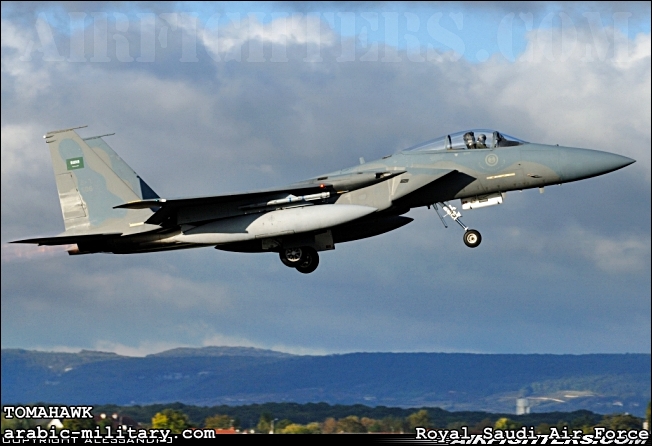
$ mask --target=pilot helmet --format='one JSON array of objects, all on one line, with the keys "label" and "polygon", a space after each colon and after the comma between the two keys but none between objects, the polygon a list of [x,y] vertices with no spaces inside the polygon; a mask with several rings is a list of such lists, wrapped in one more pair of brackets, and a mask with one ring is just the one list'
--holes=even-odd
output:
[{"label": "pilot helmet", "polygon": [[486,140],[486,135],[484,134],[480,134],[478,137],[478,141],[483,142],[487,141]]},{"label": "pilot helmet", "polygon": [[473,132],[468,132],[464,134],[463,138],[465,142],[473,142],[474,138],[474,136]]}]

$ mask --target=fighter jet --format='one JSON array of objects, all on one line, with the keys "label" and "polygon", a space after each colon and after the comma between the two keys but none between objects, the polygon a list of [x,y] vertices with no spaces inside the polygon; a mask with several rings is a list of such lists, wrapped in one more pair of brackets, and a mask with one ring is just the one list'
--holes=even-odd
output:
[{"label": "fighter jet", "polygon": [[538,188],[590,178],[620,169],[636,161],[627,157],[601,151],[530,143],[495,130],[477,129],[453,133],[372,161],[315,177],[283,187],[223,195],[170,199],[162,198],[105,143],[105,135],[82,139],[75,130],[86,126],[48,132],[44,138],[50,150],[65,228],[65,232],[53,237],[25,239],[12,242],[45,245],[75,245],[68,254],[112,253],[123,254],[201,247],[240,252],[272,252],[278,254],[282,263],[304,274],[314,272],[320,262],[318,252],[335,249],[336,244],[371,237],[395,230],[414,220],[404,215],[415,207],[432,207],[446,227],[446,218],[453,219],[463,230],[463,242],[472,249],[481,244],[481,233],[461,222],[461,213],[450,201],[461,200],[462,211],[502,204],[508,191]]}]

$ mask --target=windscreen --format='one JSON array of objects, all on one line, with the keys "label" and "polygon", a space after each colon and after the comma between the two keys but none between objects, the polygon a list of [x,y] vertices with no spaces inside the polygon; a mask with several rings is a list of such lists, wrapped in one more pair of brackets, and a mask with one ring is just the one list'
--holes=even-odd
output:
[{"label": "windscreen", "polygon": [[457,150],[490,149],[520,145],[526,142],[518,138],[490,129],[474,129],[454,133],[414,146],[405,150],[405,152],[426,152],[442,150]]}]

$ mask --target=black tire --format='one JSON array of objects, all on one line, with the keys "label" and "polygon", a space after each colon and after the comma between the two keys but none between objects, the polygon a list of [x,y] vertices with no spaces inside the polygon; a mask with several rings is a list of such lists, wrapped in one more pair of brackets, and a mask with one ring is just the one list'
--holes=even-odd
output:
[{"label": "black tire", "polygon": [[305,255],[303,248],[295,248],[283,249],[283,247],[279,253],[279,257],[282,263],[287,266],[292,268],[296,268],[300,264],[301,260]]},{"label": "black tire", "polygon": [[463,239],[465,244],[470,248],[474,248],[480,245],[482,239],[479,231],[472,229],[470,229],[464,233]]},{"label": "black tire", "polygon": [[296,270],[304,274],[309,274],[316,270],[319,264],[319,256],[316,250],[313,249],[313,248],[307,247],[302,248],[303,252],[301,259],[296,266]]}]

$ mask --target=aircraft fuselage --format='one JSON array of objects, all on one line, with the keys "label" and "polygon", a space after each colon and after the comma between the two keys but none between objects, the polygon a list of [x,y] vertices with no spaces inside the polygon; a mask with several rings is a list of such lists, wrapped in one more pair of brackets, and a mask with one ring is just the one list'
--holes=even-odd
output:
[{"label": "aircraft fuselage", "polygon": [[[459,199],[481,200],[494,194],[565,183],[603,174],[621,167],[631,159],[605,152],[575,148],[526,143],[518,146],[433,152],[401,152],[384,158],[319,176],[304,183],[326,183],[331,179],[340,179],[384,172],[404,172],[388,180],[350,191],[341,191],[326,199],[318,206],[270,206],[243,213],[239,202],[218,209],[213,206],[179,213],[181,229],[154,236],[141,235],[130,240],[124,238],[113,241],[112,252],[140,252],[191,247],[211,246],[230,251],[263,252],[276,249],[280,246],[315,244],[311,233],[329,229],[334,232],[332,240],[324,246],[316,245],[317,250],[332,249],[335,243],[360,239],[398,228],[411,221],[393,219],[390,224],[384,220],[407,212],[413,208]],[[203,219],[210,221],[202,225],[184,228],[183,223]],[[286,241],[269,241],[280,238]]]}]

